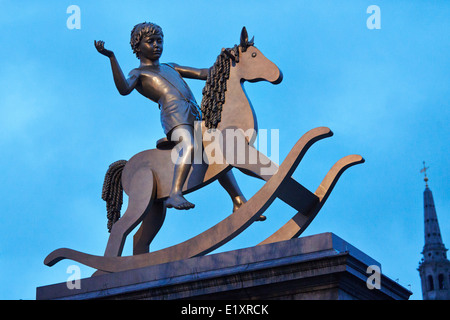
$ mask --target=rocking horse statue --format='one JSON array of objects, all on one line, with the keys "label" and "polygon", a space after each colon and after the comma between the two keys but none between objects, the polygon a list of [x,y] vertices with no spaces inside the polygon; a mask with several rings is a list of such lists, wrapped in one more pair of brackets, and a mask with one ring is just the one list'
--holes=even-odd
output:
[{"label": "rocking horse statue", "polygon": [[[329,128],[321,127],[310,130],[299,139],[279,167],[253,146],[257,130],[256,115],[243,89],[244,81],[255,82],[264,80],[276,84],[282,82],[282,74],[278,67],[264,56],[254,45],[253,39],[249,40],[245,26],[242,30],[239,45],[222,50],[215,63],[210,69],[199,69],[170,64],[159,64],[163,46],[163,35],[160,27],[151,23],[143,23],[135,26],[131,35],[131,45],[140,61],[140,66],[130,72],[129,79],[125,78],[112,51],[105,49],[103,40],[94,43],[100,53],[110,58],[115,84],[121,94],[126,95],[134,89],[149,99],[158,103],[161,110],[161,122],[167,137],[159,140],[156,148],[138,153],[128,161],[120,160],[111,165],[106,174],[102,197],[107,202],[109,238],[104,256],[92,255],[66,248],[57,249],[47,256],[44,263],[50,267],[62,259],[70,259],[97,269],[96,274],[115,272],[138,268],[204,255],[214,250],[238,235],[254,222],[265,220],[263,213],[277,197],[295,209],[297,213],[284,225],[259,245],[292,239],[299,236],[313,220],[324,204],[342,173],[348,168],[365,161],[360,155],[346,156],[335,163],[314,193],[304,187],[291,177],[307,151],[315,142],[333,135]],[[233,213],[223,220],[195,237],[173,246],[150,253],[149,246],[163,224],[167,208],[190,209],[195,206],[183,196],[216,180],[229,192],[233,202]],[[231,168],[236,168],[245,174],[265,180],[265,184],[247,201],[240,190],[232,173]],[[200,111],[192,93],[182,77],[206,80]],[[121,256],[126,237],[138,224],[142,224],[133,237],[133,256]],[[212,141],[203,138],[199,141],[193,137],[204,137],[212,133],[221,140],[220,148],[214,147],[214,155],[210,152],[201,152],[212,148]],[[123,191],[128,195],[128,206],[124,214],[120,217]],[[193,161],[196,150],[202,153],[201,161]]]}]

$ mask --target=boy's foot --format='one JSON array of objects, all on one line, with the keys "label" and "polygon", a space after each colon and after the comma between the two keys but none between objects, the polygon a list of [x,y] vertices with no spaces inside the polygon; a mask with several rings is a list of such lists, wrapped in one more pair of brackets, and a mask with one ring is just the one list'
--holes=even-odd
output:
[{"label": "boy's foot", "polygon": [[238,196],[233,199],[233,213],[243,205],[246,201],[246,199],[239,196]]},{"label": "boy's foot", "polygon": [[[233,199],[233,213],[239,209],[246,201],[246,199],[242,197],[238,196]],[[260,217],[255,221],[264,221],[266,220],[266,216],[262,215],[260,215]]]},{"label": "boy's foot", "polygon": [[266,220],[266,216],[262,215],[260,215],[260,217],[255,221],[265,221]]},{"label": "boy's foot", "polygon": [[165,203],[167,208],[173,208],[181,210],[185,210],[190,209],[195,207],[195,205],[186,200],[181,194],[176,194],[169,196]]}]

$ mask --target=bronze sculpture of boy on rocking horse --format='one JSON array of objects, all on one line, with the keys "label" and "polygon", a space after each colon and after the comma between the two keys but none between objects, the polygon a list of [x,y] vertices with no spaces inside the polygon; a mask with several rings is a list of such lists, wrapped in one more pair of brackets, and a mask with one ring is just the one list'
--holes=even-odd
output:
[{"label": "bronze sculpture of boy on rocking horse", "polygon": [[[342,174],[347,168],[365,161],[360,155],[349,155],[336,162],[326,175],[315,192],[309,190],[293,179],[292,175],[307,151],[315,142],[334,135],[328,127],[315,128],[305,133],[297,142],[279,167],[252,145],[252,139],[246,136],[246,132],[256,132],[258,127],[254,110],[243,88],[244,81],[252,82],[267,81],[273,84],[279,84],[283,77],[279,68],[255,47],[253,39],[249,40],[245,27],[241,30],[240,44],[222,51],[211,69],[199,69],[171,64],[160,64],[159,60],[163,50],[163,35],[160,27],[151,23],[142,23],[133,27],[130,44],[140,61],[140,66],[130,72],[127,80],[123,74],[113,52],[105,49],[103,40],[94,43],[100,53],[110,58],[115,83],[118,90],[124,96],[135,90],[160,105],[162,126],[169,142],[176,143],[176,136],[181,137],[183,146],[176,162],[172,157],[174,150],[176,156],[179,149],[162,148],[158,143],[157,148],[143,151],[135,155],[127,161],[121,160],[111,164],[106,175],[102,198],[107,201],[108,227],[111,233],[103,256],[97,256],[66,248],[56,249],[45,258],[44,263],[50,266],[64,259],[71,259],[97,269],[101,272],[118,272],[205,255],[237,236],[254,222],[265,218],[262,214],[277,197],[296,210],[296,215],[259,245],[292,239],[299,236],[308,226],[319,212]],[[233,199],[233,213],[212,227],[186,241],[161,250],[150,251],[149,246],[164,222],[167,207],[182,209],[194,208],[193,204],[184,199],[182,191],[186,193],[196,190],[217,179]],[[231,130],[232,134],[221,135],[224,144],[213,155],[205,150],[213,144],[205,137],[201,144],[207,157],[201,164],[192,163],[194,152],[194,126],[197,119],[201,125],[202,133],[215,128],[219,133]],[[231,168],[236,168],[245,174],[264,180],[265,184],[247,201],[240,190],[232,173]],[[201,112],[188,85],[184,82],[183,77],[206,80],[203,96]],[[138,224],[142,224],[133,237],[133,255],[121,257],[123,246],[127,236]],[[128,208],[121,218],[120,213],[123,191],[128,195]],[[244,142],[244,152],[232,142],[236,137]],[[243,162],[233,158],[244,153]],[[214,162],[216,156],[225,162]]]}]

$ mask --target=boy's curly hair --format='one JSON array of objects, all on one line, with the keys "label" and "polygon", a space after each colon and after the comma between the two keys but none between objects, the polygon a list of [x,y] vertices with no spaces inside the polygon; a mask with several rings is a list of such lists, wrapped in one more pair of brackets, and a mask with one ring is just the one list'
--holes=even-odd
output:
[{"label": "boy's curly hair", "polygon": [[134,54],[135,53],[138,59],[139,59],[139,55],[138,54],[137,49],[141,40],[144,36],[159,35],[161,35],[161,37],[164,37],[163,32],[161,27],[153,23],[149,22],[145,22],[135,25],[131,32],[131,36],[130,43]]}]

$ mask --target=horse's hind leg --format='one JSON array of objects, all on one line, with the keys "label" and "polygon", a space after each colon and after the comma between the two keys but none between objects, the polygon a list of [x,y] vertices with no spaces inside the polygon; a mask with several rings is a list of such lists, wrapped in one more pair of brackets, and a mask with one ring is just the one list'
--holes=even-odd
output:
[{"label": "horse's hind leg", "polygon": [[152,170],[148,168],[141,168],[135,172],[128,188],[127,193],[129,197],[128,202],[128,208],[121,218],[112,226],[111,233],[105,251],[105,256],[121,256],[126,237],[142,220],[148,212],[149,212],[155,197],[156,183]]},{"label": "horse's hind leg", "polygon": [[164,201],[158,201],[154,202],[152,206],[142,222],[141,226],[138,230],[134,236],[133,241],[133,255],[141,254],[149,252],[149,246],[151,242],[154,238],[160,229],[165,219],[166,213],[166,207]]}]

